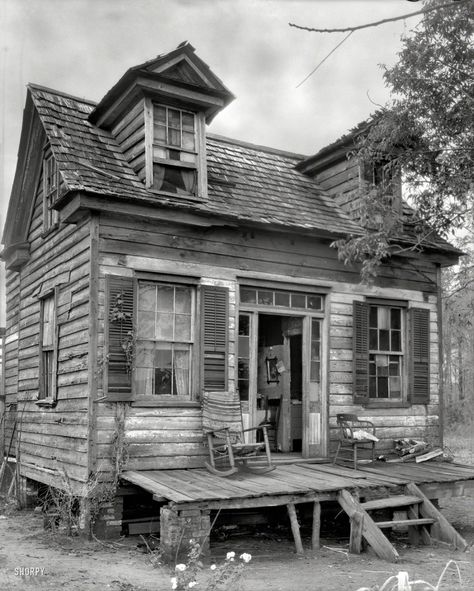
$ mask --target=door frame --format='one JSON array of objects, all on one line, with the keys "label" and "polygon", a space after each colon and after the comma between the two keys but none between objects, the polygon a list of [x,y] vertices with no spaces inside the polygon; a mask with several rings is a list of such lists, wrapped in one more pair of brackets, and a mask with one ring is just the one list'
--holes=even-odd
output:
[{"label": "door frame", "polygon": [[[322,311],[312,312],[307,309],[296,309],[254,304],[241,304],[236,311],[236,330],[238,334],[239,314],[246,314],[250,315],[249,372],[249,413],[244,419],[244,428],[251,426],[256,426],[257,395],[258,346],[259,314],[265,315],[302,318],[303,329],[302,338],[302,349],[303,391],[302,402],[303,424],[302,457],[314,456],[321,457],[327,457],[329,436],[329,417],[328,408],[329,404],[328,381],[328,352],[329,340],[327,332],[327,322],[326,313],[328,302],[327,294],[325,294],[325,305]],[[311,392],[314,383],[310,381],[311,329],[312,318],[320,320],[320,380],[317,394]],[[238,381],[238,340],[236,340],[236,384]],[[319,424],[317,424],[316,414],[319,414]]]}]

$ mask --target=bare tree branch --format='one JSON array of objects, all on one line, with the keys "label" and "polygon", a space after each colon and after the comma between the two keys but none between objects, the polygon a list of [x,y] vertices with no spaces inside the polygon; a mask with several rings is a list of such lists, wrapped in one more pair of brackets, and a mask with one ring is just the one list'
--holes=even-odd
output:
[{"label": "bare tree branch", "polygon": [[316,72],[319,68],[337,49],[351,36],[353,32],[351,31],[340,42],[326,55],[308,75],[295,87],[298,88]]},{"label": "bare tree branch", "polygon": [[326,29],[313,28],[295,24],[290,22],[288,26],[311,32],[323,33],[346,32],[352,32],[363,29],[382,25],[391,22],[393,22],[428,13],[432,11],[446,8],[450,8],[472,0],[454,0],[454,1],[444,4],[427,8],[414,12],[373,22],[351,27],[341,28],[324,28]]}]

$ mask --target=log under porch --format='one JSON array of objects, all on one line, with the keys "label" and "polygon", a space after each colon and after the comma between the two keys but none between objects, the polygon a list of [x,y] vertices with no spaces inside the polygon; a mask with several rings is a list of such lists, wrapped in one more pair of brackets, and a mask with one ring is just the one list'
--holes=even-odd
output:
[{"label": "log under porch", "polygon": [[[262,475],[241,472],[229,478],[221,478],[201,469],[127,471],[121,474],[122,480],[141,488],[153,495],[153,499],[161,504],[161,539],[163,554],[173,558],[179,550],[176,540],[200,539],[209,545],[210,512],[229,509],[242,509],[286,506],[297,552],[302,555],[303,549],[295,507],[301,503],[313,503],[312,550],[318,550],[321,519],[321,503],[325,501],[337,501],[350,517],[351,525],[350,551],[360,551],[362,536],[370,544],[379,556],[395,562],[399,555],[379,534],[380,530],[363,508],[364,501],[369,509],[375,499],[386,507],[392,507],[405,498],[412,501],[415,488],[420,497],[420,514],[416,502],[406,509],[414,520],[414,508],[419,523],[414,523],[415,536],[429,544],[428,521],[433,525],[437,539],[443,539],[462,549],[463,540],[441,515],[433,520],[433,507],[429,500],[455,496],[474,496],[474,467],[451,463],[395,464],[378,462],[362,466],[356,470],[327,463],[299,463],[280,465],[272,472]],[[350,508],[347,502],[347,494],[352,496]],[[422,510],[426,505],[429,517]]]}]

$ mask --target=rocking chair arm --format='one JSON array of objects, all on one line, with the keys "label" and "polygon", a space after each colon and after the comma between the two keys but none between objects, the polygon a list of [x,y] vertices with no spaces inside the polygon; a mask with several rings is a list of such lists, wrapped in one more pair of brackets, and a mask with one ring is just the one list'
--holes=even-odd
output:
[{"label": "rocking chair arm", "polygon": [[230,428],[228,427],[221,427],[223,428],[208,430],[207,433],[211,434],[223,432],[229,432],[230,430]]},{"label": "rocking chair arm", "polygon": [[258,429],[267,430],[267,425],[258,425],[258,426],[245,429],[242,430],[242,433],[244,433],[252,431],[257,431]]}]

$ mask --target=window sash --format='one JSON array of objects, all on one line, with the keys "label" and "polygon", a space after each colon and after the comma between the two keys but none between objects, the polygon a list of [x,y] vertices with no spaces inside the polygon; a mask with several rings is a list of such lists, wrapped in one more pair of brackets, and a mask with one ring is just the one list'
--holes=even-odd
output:
[{"label": "window sash", "polygon": [[145,281],[138,280],[137,312],[137,331],[135,361],[134,365],[136,389],[141,396],[175,396],[188,398],[192,397],[192,390],[194,367],[195,318],[195,288],[187,285]]},{"label": "window sash", "polygon": [[404,374],[405,370],[405,319],[404,308],[395,306],[385,305],[369,304],[369,320],[368,324],[369,334],[369,346],[368,350],[369,358],[369,398],[373,400],[401,400],[404,394],[405,386]]},{"label": "window sash", "polygon": [[195,113],[154,103],[152,111],[152,122],[151,189],[160,192],[183,196],[195,197],[198,193],[198,183],[197,174],[198,162],[197,145],[198,141],[197,134],[197,120]]},{"label": "window sash", "polygon": [[38,399],[56,399],[56,386],[55,377],[57,358],[57,341],[56,304],[56,291],[53,293],[41,299],[40,308],[40,361],[39,384]]}]

